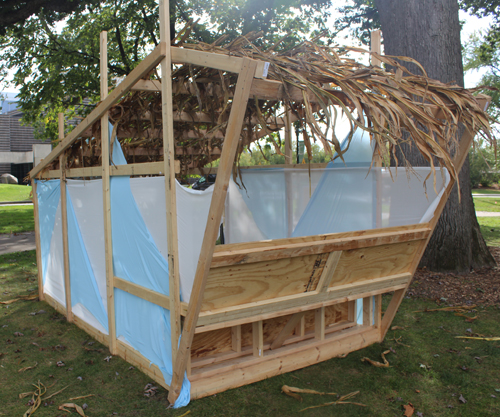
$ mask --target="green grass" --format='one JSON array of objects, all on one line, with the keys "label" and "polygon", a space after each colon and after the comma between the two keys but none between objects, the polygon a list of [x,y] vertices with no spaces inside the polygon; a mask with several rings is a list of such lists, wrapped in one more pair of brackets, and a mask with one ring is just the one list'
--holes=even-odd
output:
[{"label": "green grass", "polygon": [[500,246],[500,217],[478,217],[478,220],[480,227],[482,235],[489,246]]},{"label": "green grass", "polygon": [[481,188],[479,189],[473,189],[472,192],[474,194],[491,194],[500,195],[500,190],[485,189]]},{"label": "green grass", "polygon": [[[31,391],[33,383],[39,381],[49,386],[48,395],[68,386],[66,390],[52,398],[35,413],[36,417],[67,415],[56,408],[71,398],[91,394],[95,396],[73,401],[80,405],[87,402],[89,416],[165,416],[179,417],[188,411],[193,417],[234,416],[402,416],[401,406],[410,402],[425,416],[473,416],[500,415],[500,353],[500,342],[461,340],[454,336],[480,334],[487,336],[500,336],[500,312],[499,308],[477,309],[478,320],[470,323],[450,312],[417,313],[426,308],[436,308],[436,303],[405,298],[393,324],[408,330],[389,331],[384,342],[350,354],[344,359],[337,358],[300,370],[192,402],[187,407],[177,410],[167,409],[167,392],[161,387],[153,398],[144,397],[143,389],[150,379],[116,356],[108,363],[103,360],[110,352],[97,342],[89,346],[92,339],[42,301],[20,301],[7,306],[0,305],[0,415],[20,416],[27,410],[29,398],[18,399],[19,393]],[[36,292],[36,271],[34,251],[0,256],[0,301]],[[303,403],[281,393],[281,386],[286,385],[342,394],[361,391],[352,401],[363,403],[366,407],[346,404],[326,407],[300,412],[305,407],[322,404],[338,398],[303,394]],[[392,347],[394,352],[387,354],[390,368],[376,368],[360,361],[364,356],[379,361],[381,352]],[[19,373],[19,369],[37,364],[36,368]],[[460,394],[468,401],[464,404],[459,401]],[[64,361],[65,367],[56,366],[57,361]],[[44,309],[46,314],[29,315]],[[15,337],[14,332],[21,332],[25,336]]]},{"label": "green grass", "polygon": [[0,184],[0,202],[25,201],[30,200],[31,186],[10,184]]},{"label": "green grass", "polygon": [[500,212],[500,194],[498,199],[489,197],[487,198],[482,198],[474,197],[474,201],[475,209],[476,211],[499,212]]},{"label": "green grass", "polygon": [[0,206],[0,234],[11,233],[17,233],[34,231],[34,224],[33,205],[20,205],[18,206]]}]

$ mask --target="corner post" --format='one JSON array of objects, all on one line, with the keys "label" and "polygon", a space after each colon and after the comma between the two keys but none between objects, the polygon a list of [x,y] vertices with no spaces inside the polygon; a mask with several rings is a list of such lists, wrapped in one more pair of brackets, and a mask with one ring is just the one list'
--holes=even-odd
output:
[{"label": "corner post", "polygon": [[180,287],[178,241],[177,224],[175,167],[175,148],[173,124],[172,88],[171,75],[171,54],[169,30],[170,21],[168,0],[160,0],[160,42],[167,44],[165,56],[161,62],[161,92],[162,114],[163,147],[165,182],[166,214],[168,256],[169,278],[170,315],[171,335],[172,362],[174,365],[176,361],[180,332]]},{"label": "corner post", "polygon": [[40,231],[40,223],[38,205],[37,189],[37,185],[35,179],[31,179],[32,191],[32,198],[34,209],[35,236],[36,248],[37,273],[38,285],[39,300],[42,301],[44,300],[43,287],[43,281],[42,258],[41,250]]},{"label": "corner post", "polygon": [[[59,157],[60,175],[60,187],[61,209],[62,232],[63,248],[64,272],[65,301],[66,303],[66,313],[68,322],[72,322],[73,318],[71,300],[70,264],[69,255],[68,232],[67,207],[66,171],[66,157],[65,152],[62,152]],[[64,139],[64,113],[58,113],[58,136],[60,140]]]},{"label": "corner post", "polygon": [[[108,112],[106,111],[101,118],[101,137],[102,159],[102,175],[103,197],[104,230],[105,246],[106,278],[107,300],[108,327],[109,335],[109,350],[114,356],[117,352],[116,341],[114,294],[113,250],[111,229],[110,176],[110,145],[109,143]],[[100,35],[100,93],[101,101],[107,97],[108,93],[107,49],[107,31],[102,31]]]}]

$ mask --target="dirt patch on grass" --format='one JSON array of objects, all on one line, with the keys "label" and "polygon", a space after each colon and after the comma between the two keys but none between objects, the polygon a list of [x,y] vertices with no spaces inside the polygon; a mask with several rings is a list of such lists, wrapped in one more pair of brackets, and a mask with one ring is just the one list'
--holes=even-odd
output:
[{"label": "dirt patch on grass", "polygon": [[[466,274],[438,273],[419,268],[415,274],[409,289],[407,295],[414,298],[422,298],[434,300],[440,303],[445,303],[448,305],[471,305],[475,304],[485,306],[491,306],[495,305],[500,307],[500,269],[497,267],[485,267]],[[500,247],[489,247],[490,251],[494,257],[500,267]]]}]

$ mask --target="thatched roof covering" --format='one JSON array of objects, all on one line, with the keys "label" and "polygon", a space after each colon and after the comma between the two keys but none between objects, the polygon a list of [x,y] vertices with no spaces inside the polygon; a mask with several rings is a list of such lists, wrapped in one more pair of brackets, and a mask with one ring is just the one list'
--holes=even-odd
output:
[{"label": "thatched roof covering", "polygon": [[[395,150],[403,142],[403,131],[409,132],[420,152],[432,165],[436,163],[449,169],[452,178],[457,176],[450,157],[460,122],[468,129],[489,134],[488,116],[479,106],[471,90],[429,79],[421,66],[413,60],[402,57],[376,56],[384,63],[392,67],[391,71],[358,63],[347,56],[350,51],[369,53],[360,49],[326,47],[313,42],[305,42],[287,51],[275,52],[277,44],[267,48],[258,48],[252,43],[260,34],[251,34],[246,37],[240,37],[224,46],[218,44],[186,43],[183,47],[239,57],[248,57],[270,63],[267,79],[274,82],[262,82],[247,107],[240,149],[282,127],[288,110],[293,121],[299,122],[309,155],[311,142],[320,141],[326,151],[341,157],[340,142],[333,129],[342,112],[349,118],[352,133],[355,129],[362,129],[370,133],[377,144],[377,151],[384,159],[395,155]],[[184,65],[175,67],[172,76],[176,150],[176,158],[181,161],[182,173],[193,167],[202,167],[218,157],[223,141],[237,75],[209,68]],[[152,91],[133,91],[110,110],[110,120],[118,126],[117,135],[131,161],[162,160],[161,101],[160,93]],[[100,154],[99,122],[86,134],[90,141],[77,141],[70,150],[69,163],[77,164],[83,154],[85,166],[99,163]],[[420,67],[422,75],[412,74],[395,60],[410,61]],[[147,79],[159,86],[158,74],[152,72]],[[278,153],[281,143],[275,143]]]}]

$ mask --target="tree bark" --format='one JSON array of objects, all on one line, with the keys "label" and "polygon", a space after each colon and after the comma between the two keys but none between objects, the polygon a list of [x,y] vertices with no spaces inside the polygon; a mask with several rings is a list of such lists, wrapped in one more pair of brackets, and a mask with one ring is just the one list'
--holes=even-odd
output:
[{"label": "tree bark", "polygon": [[[453,82],[463,87],[463,71],[460,36],[459,9],[457,0],[374,0],[379,13],[384,42],[384,51],[386,55],[407,56],[413,58],[422,64],[428,76],[446,83]],[[469,162],[468,157],[459,175],[461,199],[459,203],[457,187],[455,186],[445,207],[420,264],[433,271],[467,272],[478,267],[495,265],[495,261],[489,251],[481,234],[475,212],[471,191],[471,184],[469,176]],[[428,165],[416,148],[410,145],[401,148],[412,166]],[[405,64],[409,70],[417,74],[419,70],[413,64]]]}]

